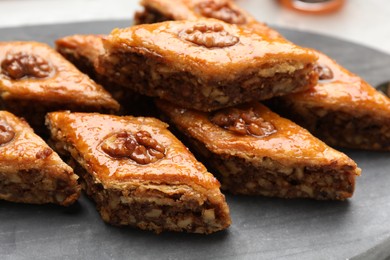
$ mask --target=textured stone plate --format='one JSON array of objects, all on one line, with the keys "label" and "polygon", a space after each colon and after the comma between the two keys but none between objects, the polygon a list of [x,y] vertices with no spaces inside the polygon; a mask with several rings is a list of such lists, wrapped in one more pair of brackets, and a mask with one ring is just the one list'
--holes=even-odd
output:
[{"label": "textured stone plate", "polygon": [[[31,258],[46,259],[58,257],[70,259],[106,259],[110,258],[143,259],[207,259],[212,258],[239,259],[341,259],[357,257],[355,259],[380,259],[390,256],[390,153],[380,153],[344,150],[347,154],[353,158],[363,170],[362,176],[358,178],[356,192],[353,198],[344,202],[326,202],[307,200],[287,200],[257,197],[234,196],[226,195],[230,206],[233,222],[232,226],[226,231],[207,236],[176,233],[164,233],[159,235],[135,229],[111,227],[103,223],[95,209],[93,203],[83,196],[78,203],[68,208],[48,205],[42,206],[17,204],[0,201],[0,259],[20,259]],[[360,75],[374,86],[390,78],[390,56],[366,47],[337,39],[309,33],[278,28],[287,38],[301,45],[315,48],[328,54],[350,70]],[[55,38],[77,33],[108,33],[112,28],[130,25],[131,21],[98,22],[0,29],[0,40],[32,40],[46,42],[52,45]]]}]

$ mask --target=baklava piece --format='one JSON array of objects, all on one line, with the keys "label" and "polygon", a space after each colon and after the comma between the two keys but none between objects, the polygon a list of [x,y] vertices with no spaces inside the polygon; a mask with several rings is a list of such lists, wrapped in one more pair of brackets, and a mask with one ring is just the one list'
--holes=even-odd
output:
[{"label": "baklava piece", "polygon": [[71,155],[76,172],[82,177],[87,194],[96,201],[96,206],[104,221],[114,225],[128,225],[158,232],[165,230],[201,233],[210,233],[227,228],[230,224],[229,210],[224,197],[219,188],[219,183],[206,169],[202,164],[198,162],[182,143],[167,130],[167,125],[156,119],[150,118],[124,117],[96,114],[60,112],[48,113],[47,120],[56,149]]},{"label": "baklava piece", "polygon": [[124,29],[115,29],[103,42],[107,53],[99,57],[98,71],[123,86],[127,86],[140,93],[150,96],[156,96],[182,106],[203,111],[211,111],[221,108],[253,100],[260,100],[305,90],[313,86],[317,81],[317,74],[313,70],[313,66],[318,57],[310,50],[298,47],[281,39],[272,39],[260,33],[256,34],[235,25],[231,25],[214,19],[204,19],[196,21],[173,21],[154,24],[140,25]]},{"label": "baklava piece", "polygon": [[324,54],[318,52],[319,60],[316,69],[319,73],[319,82],[315,87],[305,92],[293,94],[273,100],[270,103],[274,110],[291,119],[307,129],[313,134],[328,144],[334,146],[374,150],[390,151],[390,99],[376,90],[359,77],[346,70]]},{"label": "baklava piece", "polygon": [[154,23],[173,20],[196,20],[202,18],[212,18],[224,21],[224,22],[241,26],[244,26],[248,28],[252,28],[257,31],[262,31],[267,34],[269,38],[278,38],[282,37],[279,33],[274,30],[270,30],[265,24],[257,22],[253,17],[234,3],[234,1],[228,0],[143,0],[139,3],[144,7],[144,11],[137,12],[134,19],[136,24]]},{"label": "baklava piece", "polygon": [[35,42],[0,42],[0,109],[5,109],[25,118],[36,131],[40,132],[44,123],[44,115],[49,111],[61,110],[84,111],[113,112],[119,110],[119,104],[101,86],[97,84],[86,75],[77,70],[74,66],[46,44]]},{"label": "baklava piece", "polygon": [[36,135],[26,122],[5,111],[0,111],[0,199],[11,201],[13,202],[38,204],[51,203],[67,206],[73,203],[79,198],[80,192],[80,188],[77,182],[78,177],[73,172],[72,168],[63,162],[60,158],[41,138]]},{"label": "baklava piece", "polygon": [[105,88],[113,97],[116,100],[120,103],[122,111],[121,112],[122,114],[143,115],[153,115],[153,101],[149,98],[142,96],[126,87],[121,86],[111,80],[110,78],[98,73],[96,70],[96,66],[99,56],[105,53],[102,40],[105,35],[71,35],[56,40],[56,50],[68,60],[76,66],[79,70],[88,75],[94,80]]},{"label": "baklava piece", "polygon": [[[307,91],[285,96],[272,100],[269,104],[273,110],[294,121],[307,129],[313,134],[330,145],[351,148],[374,150],[390,151],[390,100],[374,89],[365,81],[340,66],[333,60],[322,53],[312,50],[319,56],[319,60],[314,69],[320,74],[318,84],[313,88]],[[267,33],[271,36],[278,32],[257,21],[249,14],[239,9],[232,1],[202,0],[143,0],[142,2],[145,7],[144,17],[147,13],[161,13],[168,20],[180,20],[185,17],[192,19],[191,14],[200,13],[197,5],[208,6],[206,13],[210,12],[214,18],[231,23],[236,23],[234,18],[238,13],[244,18],[238,19],[248,21],[239,25],[263,33]],[[140,22],[148,22],[144,19],[138,18]],[[233,11],[228,11],[228,7],[222,8],[225,4]],[[148,15],[151,21],[153,15]],[[387,94],[390,96],[390,87]]]},{"label": "baklava piece", "polygon": [[311,198],[321,200],[345,200],[353,195],[355,183],[355,177],[360,174],[360,170],[352,159],[344,154],[333,149],[314,137],[306,130],[286,119],[280,117],[258,102],[246,104],[209,113],[200,112],[181,108],[164,101],[158,101],[157,105],[174,125],[189,138],[189,142],[193,147],[219,174],[222,188],[236,194],[273,196],[284,198]]}]

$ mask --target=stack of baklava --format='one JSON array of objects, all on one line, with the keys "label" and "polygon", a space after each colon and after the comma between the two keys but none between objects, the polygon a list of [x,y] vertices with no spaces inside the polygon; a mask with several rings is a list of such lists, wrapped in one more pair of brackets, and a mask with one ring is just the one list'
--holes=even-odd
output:
[{"label": "stack of baklava", "polygon": [[[18,202],[72,204],[79,196],[81,187],[94,201],[104,221],[116,225],[128,225],[159,232],[165,230],[210,233],[227,228],[231,223],[228,206],[220,189],[234,194],[259,195],[286,198],[309,198],[321,200],[343,200],[352,196],[360,170],[352,159],[329,146],[386,151],[390,151],[390,100],[324,54],[314,50],[300,47],[284,39],[282,35],[256,20],[229,0],[143,0],[144,11],[136,14],[135,21],[138,25],[123,29],[115,29],[108,35],[74,35],[56,40],[57,52],[42,44],[34,42],[14,42],[0,43],[0,104],[2,108],[26,119],[43,138],[49,137],[50,149],[24,121],[5,111],[0,114],[0,198]],[[167,122],[177,135],[212,173],[169,131]]]}]

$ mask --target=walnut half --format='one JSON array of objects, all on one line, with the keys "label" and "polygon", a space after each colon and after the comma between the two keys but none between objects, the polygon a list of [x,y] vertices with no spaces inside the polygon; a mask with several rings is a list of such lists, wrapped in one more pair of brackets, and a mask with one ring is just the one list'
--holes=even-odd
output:
[{"label": "walnut half", "polygon": [[239,42],[239,37],[232,35],[225,31],[223,25],[217,23],[213,25],[208,25],[200,23],[188,28],[183,30],[179,33],[179,37],[185,40],[200,46],[203,46],[209,48],[221,48],[233,46]]},{"label": "walnut half", "polygon": [[138,163],[139,164],[147,164],[155,162],[165,156],[165,148],[161,145],[146,131],[139,131],[134,134],[126,131],[121,132],[112,134],[103,141],[101,147],[103,151],[112,157],[117,158],[129,158]]},{"label": "walnut half", "polygon": [[0,145],[6,144],[7,143],[13,140],[13,139],[15,135],[14,129],[5,121],[0,119]]},{"label": "walnut half", "polygon": [[244,110],[236,108],[229,108],[217,112],[211,116],[210,121],[215,124],[236,134],[243,135],[250,135],[258,137],[262,137],[267,136],[276,132],[274,125],[266,121],[261,117],[251,108],[248,110]]},{"label": "walnut half", "polygon": [[4,59],[1,64],[2,73],[7,76],[15,80],[26,78],[44,78],[49,77],[53,69],[51,65],[41,57],[30,54],[23,52],[19,52],[17,53],[8,53]]}]

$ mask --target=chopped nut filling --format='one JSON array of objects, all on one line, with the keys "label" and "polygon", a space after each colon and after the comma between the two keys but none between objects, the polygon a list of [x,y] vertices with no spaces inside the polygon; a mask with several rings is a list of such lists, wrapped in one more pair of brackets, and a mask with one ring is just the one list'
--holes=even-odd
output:
[{"label": "chopped nut filling", "polygon": [[196,11],[205,17],[218,19],[231,24],[245,24],[246,20],[245,16],[239,11],[233,8],[228,1],[224,0],[213,0],[211,1],[204,1],[199,3],[195,8]]},{"label": "chopped nut filling", "polygon": [[53,70],[52,66],[46,61],[42,58],[38,56],[33,55],[22,52],[16,53],[8,53],[6,57],[1,64],[2,74],[6,75],[15,80],[26,78],[44,78],[48,77]]},{"label": "chopped nut filling", "polygon": [[87,173],[83,167],[73,159],[70,159],[76,173],[82,177],[83,186],[88,196],[94,199],[98,210],[102,216],[103,220],[113,225],[131,225],[146,230],[152,230],[159,234],[162,230],[183,231],[198,233],[211,233],[225,228],[229,225],[228,218],[225,211],[219,206],[213,203],[206,197],[196,192],[187,186],[183,185],[179,185],[172,187],[165,185],[130,185],[125,189],[113,188],[103,188],[103,185],[91,175]]},{"label": "chopped nut filling", "polygon": [[223,128],[233,132],[240,135],[251,135],[259,137],[262,137],[270,135],[276,132],[275,127],[271,123],[266,121],[262,118],[251,108],[248,110],[243,110],[236,108],[228,108],[213,114],[210,119],[211,122]]},{"label": "chopped nut filling", "polygon": [[71,180],[68,180],[60,178],[57,179],[50,176],[45,172],[34,169],[29,170],[23,170],[13,173],[9,173],[5,174],[0,172],[0,198],[5,198],[10,201],[19,202],[44,204],[42,203],[57,203],[61,205],[67,206],[73,203],[79,196],[79,191],[80,187],[74,185]]},{"label": "chopped nut filling", "polygon": [[100,69],[104,68],[104,73],[109,77],[117,84],[123,86],[127,86],[135,91],[148,96],[156,96],[186,108],[191,108],[202,111],[214,111],[218,109],[256,100],[264,100],[272,97],[279,96],[304,90],[316,84],[319,75],[313,71],[313,66],[309,64],[300,69],[293,69],[294,65],[284,64],[283,66],[290,69],[282,70],[285,72],[278,72],[272,69],[261,69],[266,75],[260,75],[259,71],[244,71],[239,78],[227,76],[223,79],[215,78],[210,74],[205,74],[202,78],[188,71],[179,70],[168,63],[164,63],[157,59],[130,52],[126,53],[119,51],[102,56],[99,62]]},{"label": "chopped nut filling", "polygon": [[328,66],[324,65],[322,65],[316,64],[313,69],[318,73],[319,79],[320,80],[328,80],[333,79],[334,75],[333,76],[333,72]]},{"label": "chopped nut filling", "polygon": [[[343,169],[335,169],[332,165],[324,166],[289,167],[278,165],[278,163],[269,158],[263,158],[263,164],[259,166],[252,165],[239,158],[223,158],[217,155],[212,165],[219,170],[222,187],[234,193],[281,197],[288,198],[312,198],[321,200],[328,199],[333,199],[342,200],[352,196],[354,189],[354,175],[348,167],[344,165]],[[337,173],[342,170],[342,173]]]},{"label": "chopped nut filling", "polygon": [[125,131],[110,135],[109,137],[104,140],[101,146],[103,151],[112,157],[117,158],[122,158],[127,157],[131,159],[139,164],[147,164],[155,162],[165,156],[165,148],[156,141],[148,132],[144,131],[139,131],[134,134]]},{"label": "chopped nut filling", "polygon": [[375,117],[371,114],[359,115],[350,111],[332,110],[326,107],[316,106],[298,102],[294,103],[286,99],[275,99],[271,105],[272,109],[282,116],[290,119],[308,130],[315,136],[322,140],[327,144],[331,146],[335,146],[362,149],[390,151],[390,121],[386,118]]},{"label": "chopped nut filling", "polygon": [[229,34],[224,28],[221,24],[214,24],[212,27],[202,23],[186,29],[182,31],[179,35],[182,39],[193,43],[197,45],[204,46],[208,48],[218,47],[220,48],[232,46],[239,42],[239,37]]},{"label": "chopped nut filling", "polygon": [[0,119],[0,145],[5,144],[9,142],[14,138],[15,134],[15,133],[12,127],[5,121]]}]

